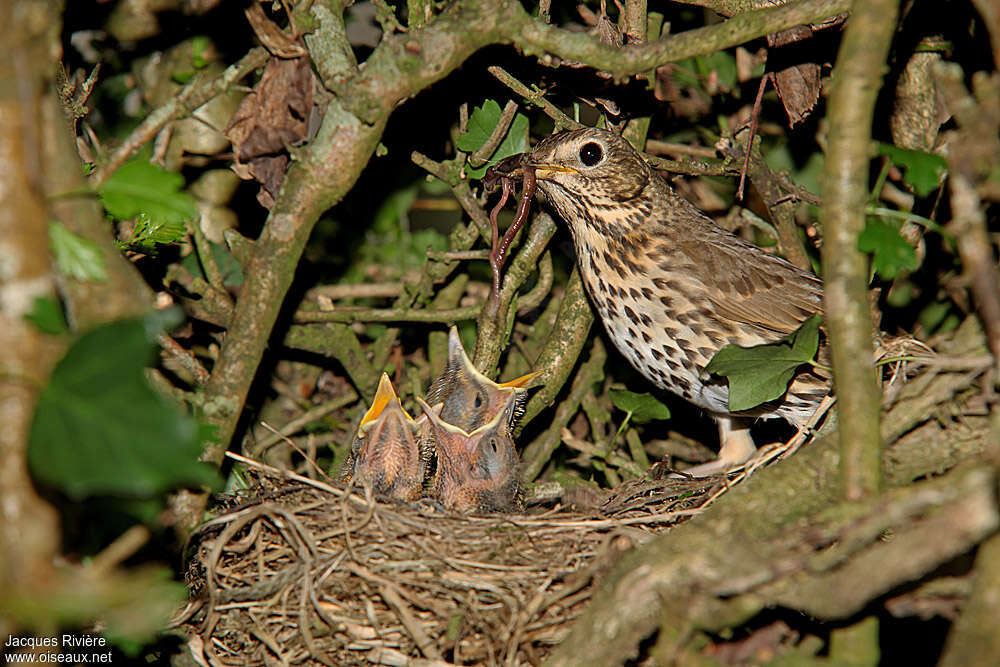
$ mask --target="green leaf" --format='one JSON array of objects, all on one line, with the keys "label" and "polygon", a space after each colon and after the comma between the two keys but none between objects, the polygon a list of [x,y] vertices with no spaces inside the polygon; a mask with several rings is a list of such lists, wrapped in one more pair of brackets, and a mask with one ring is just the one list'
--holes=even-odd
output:
[{"label": "green leaf", "polygon": [[884,279],[891,280],[902,270],[912,271],[918,268],[920,263],[914,248],[902,237],[896,227],[878,219],[870,219],[858,238],[858,249],[873,254],[873,268]]},{"label": "green leaf", "polygon": [[48,297],[37,297],[33,303],[31,312],[25,314],[24,318],[33,324],[45,334],[58,335],[68,331],[68,326],[60,303],[55,299]]},{"label": "green leaf", "polygon": [[168,244],[175,243],[183,239],[186,233],[186,224],[181,220],[154,223],[145,212],[138,214],[131,236],[125,241],[119,242],[119,246],[124,249],[147,252],[154,252],[158,244]]},{"label": "green leaf", "polygon": [[649,393],[637,393],[625,390],[609,389],[609,395],[613,403],[618,409],[631,414],[631,421],[644,422],[654,420],[664,420],[670,418],[670,411],[668,407]]},{"label": "green leaf", "polygon": [[217,476],[212,468],[198,460],[201,453],[197,422],[152,391],[143,374],[154,353],[142,318],[113,322],[84,334],[57,365],[37,404],[28,447],[29,464],[36,478],[63,491],[74,500],[93,495],[115,495],[147,497],[184,484],[216,484]]},{"label": "green leaf", "polygon": [[734,88],[738,82],[738,74],[735,56],[727,51],[718,51],[711,55],[697,59],[700,72],[707,77],[715,70],[720,84],[726,90]]},{"label": "green leaf", "polygon": [[938,155],[915,150],[902,148],[886,143],[879,143],[878,154],[888,156],[894,164],[904,169],[903,179],[921,197],[926,196],[935,190],[939,185],[943,176],[947,171],[947,161],[942,157]]},{"label": "green leaf", "polygon": [[[488,98],[481,107],[476,107],[470,117],[466,131],[457,138],[456,145],[460,150],[470,153],[475,152],[486,143],[499,122],[502,112],[499,104],[494,100]],[[501,143],[489,158],[488,163],[477,168],[467,166],[466,173],[472,178],[482,178],[489,164],[527,150],[528,118],[519,112],[514,118],[508,131]]]},{"label": "green leaf", "polygon": [[397,238],[403,236],[408,227],[408,214],[419,193],[420,183],[414,183],[385,196],[375,214],[371,229],[374,233],[382,235],[387,234]]},{"label": "green leaf", "polygon": [[104,261],[100,248],[96,243],[72,232],[61,223],[53,220],[49,225],[49,235],[50,245],[59,271],[65,276],[76,280],[85,281],[102,282],[107,279]]},{"label": "green leaf", "polygon": [[466,131],[458,137],[456,144],[459,149],[465,152],[473,152],[479,149],[490,137],[500,118],[502,111],[499,103],[492,99],[487,99],[481,107],[475,107],[468,121]]},{"label": "green leaf", "polygon": [[701,88],[701,80],[695,72],[699,69],[699,63],[696,58],[690,57],[676,62],[673,68],[670,68],[670,76],[674,79],[678,86],[685,87]]},{"label": "green leaf", "polygon": [[730,391],[729,408],[735,412],[747,410],[766,402],[780,398],[785,392],[797,369],[803,364],[812,361],[818,349],[820,317],[817,313],[804,322],[797,331],[777,342],[747,348],[728,344],[717,353],[706,367],[706,371],[728,378]]},{"label": "green leaf", "polygon": [[[243,284],[244,277],[243,270],[226,244],[209,241],[208,245],[211,249],[212,255],[223,279],[224,287],[238,287]],[[207,279],[198,253],[190,253],[180,261],[181,266],[193,274]]]},{"label": "green leaf", "polygon": [[151,224],[156,226],[184,224],[187,220],[193,220],[198,214],[193,197],[181,190],[185,183],[183,176],[165,170],[144,160],[140,159],[126,163],[112,174],[99,189],[99,194],[106,210],[113,217],[120,220],[128,220],[144,212],[148,216]]},{"label": "green leaf", "polygon": [[211,62],[211,55],[212,43],[210,38],[204,35],[194,36],[190,41],[191,51],[191,63],[197,69],[202,69],[208,66]]}]

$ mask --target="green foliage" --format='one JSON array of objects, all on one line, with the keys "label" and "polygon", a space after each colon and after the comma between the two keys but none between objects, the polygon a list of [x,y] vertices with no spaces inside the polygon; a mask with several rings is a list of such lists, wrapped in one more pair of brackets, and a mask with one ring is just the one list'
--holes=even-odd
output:
[{"label": "green foliage", "polygon": [[33,303],[31,311],[23,316],[45,334],[56,335],[62,334],[68,331],[68,326],[60,303],[55,299],[48,297],[37,297]]},{"label": "green foliage", "polygon": [[65,276],[74,280],[85,281],[102,282],[107,279],[107,275],[104,260],[100,248],[96,243],[76,234],[57,221],[51,221],[49,225],[49,241],[59,271]]},{"label": "green foliage", "polygon": [[962,319],[951,301],[943,299],[929,304],[922,309],[918,316],[918,322],[927,335],[947,333],[957,328]]},{"label": "green foliage", "polygon": [[718,51],[711,55],[706,57],[698,57],[698,72],[707,77],[714,71],[715,72],[719,83],[724,90],[733,89],[738,83],[738,74],[735,56],[731,53],[727,51]]},{"label": "green foliage", "polygon": [[173,240],[182,238],[185,223],[196,218],[198,213],[193,197],[181,190],[185,184],[184,178],[179,174],[167,171],[142,159],[127,162],[111,175],[99,189],[99,194],[106,210],[113,217],[119,220],[129,220],[141,214],[148,216],[148,225],[163,237],[168,231],[179,232]]},{"label": "green foliage", "polygon": [[143,319],[128,319],[101,326],[81,336],[56,367],[39,400],[32,425],[28,453],[31,468],[37,479],[60,489],[74,499],[103,494],[149,496],[183,484],[214,484],[217,478],[210,467],[198,461],[201,450],[197,423],[156,394],[147,383],[143,371],[155,353]]},{"label": "green foliage", "polygon": [[[209,241],[208,244],[211,249],[212,255],[223,279],[223,284],[227,287],[238,287],[243,284],[244,277],[243,270],[239,263],[225,245]],[[181,261],[181,265],[191,273],[207,279],[198,253],[192,252],[184,257]]]},{"label": "green foliage", "polygon": [[176,242],[183,238],[186,231],[185,222],[179,221],[153,223],[147,213],[140,213],[137,217],[131,235],[127,240],[119,242],[119,247],[124,250],[128,250],[151,253],[156,251],[157,244],[168,244]]},{"label": "green foliage", "polygon": [[641,423],[656,420],[670,419],[670,411],[668,407],[649,393],[637,393],[625,390],[609,389],[609,396],[613,404],[619,409],[627,413],[632,421]]},{"label": "green foliage", "polygon": [[210,53],[212,46],[212,42],[210,38],[204,35],[200,35],[191,38],[189,41],[190,53],[190,60],[179,64],[180,66],[178,70],[171,73],[171,77],[176,83],[185,84],[200,70],[208,66],[211,62]]},{"label": "green foliage", "polygon": [[401,276],[405,271],[422,267],[426,261],[427,250],[443,251],[447,249],[447,238],[435,229],[409,230],[409,212],[421,191],[428,184],[417,182],[394,191],[386,196],[376,211],[366,242],[353,254],[351,267],[343,278],[347,282],[362,282],[366,279],[366,272],[374,266],[381,267],[386,273],[381,279],[386,280]]},{"label": "green foliage", "polygon": [[[470,153],[474,152],[484,145],[489,138],[499,122],[502,112],[500,105],[495,100],[487,99],[481,107],[476,107],[469,119],[466,132],[459,136],[456,143],[460,150]],[[518,112],[502,142],[489,158],[488,163],[492,163],[527,150],[528,118]],[[487,165],[476,168],[467,165],[466,172],[471,178],[481,178],[485,173]]]},{"label": "green foliage", "polygon": [[414,183],[389,194],[376,211],[371,229],[377,234],[388,234],[399,238],[403,236],[408,225],[408,212],[417,198],[419,191],[419,184]]},{"label": "green foliage", "polygon": [[821,316],[817,313],[804,322],[798,330],[777,342],[746,348],[731,344],[726,345],[715,355],[706,368],[708,372],[728,377],[730,393],[729,407],[733,412],[747,410],[766,402],[780,398],[785,392],[797,369],[802,365],[811,362],[817,353]]},{"label": "green foliage", "polygon": [[893,163],[904,170],[903,178],[905,183],[911,187],[917,195],[923,197],[928,195],[938,187],[947,169],[947,163],[945,159],[938,155],[915,150],[902,148],[889,144],[879,143],[878,151],[880,155],[888,156]]},{"label": "green foliage", "polygon": [[893,279],[901,271],[911,271],[917,269],[920,263],[915,250],[900,234],[897,226],[878,219],[870,218],[858,238],[858,249],[864,252],[873,253],[873,270],[883,278],[889,280]]},{"label": "green foliage", "polygon": [[4,599],[6,617],[15,619],[23,627],[46,629],[54,627],[68,627],[92,626],[95,620],[100,619],[101,633],[110,643],[129,655],[136,655],[142,647],[161,633],[171,617],[187,597],[186,585],[172,580],[172,571],[165,566],[145,565],[135,568],[115,570],[112,575],[96,572],[80,575],[66,568],[58,572],[59,576],[49,583],[51,595],[25,595],[15,587]]},{"label": "green foliage", "polygon": [[673,78],[678,86],[694,88],[706,92],[705,83],[714,71],[719,88],[727,92],[738,85],[738,74],[735,57],[732,53],[725,51],[719,51],[707,56],[700,56],[688,58],[678,61],[670,71]]}]

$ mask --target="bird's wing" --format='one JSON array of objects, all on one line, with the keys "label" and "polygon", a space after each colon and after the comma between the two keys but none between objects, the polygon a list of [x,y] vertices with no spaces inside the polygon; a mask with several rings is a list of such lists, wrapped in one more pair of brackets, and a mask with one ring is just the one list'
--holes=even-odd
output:
[{"label": "bird's wing", "polygon": [[710,221],[711,227],[703,226],[681,244],[680,250],[690,259],[691,277],[705,285],[705,295],[719,316],[784,335],[794,332],[809,317],[822,309],[822,284],[819,278],[732,235]]}]

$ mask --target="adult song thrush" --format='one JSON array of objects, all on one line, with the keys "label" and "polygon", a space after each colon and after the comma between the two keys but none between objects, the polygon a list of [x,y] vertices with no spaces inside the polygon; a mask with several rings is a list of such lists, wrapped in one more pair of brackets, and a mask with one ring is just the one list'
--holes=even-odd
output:
[{"label": "adult song thrush", "polygon": [[358,482],[371,484],[374,494],[409,501],[416,500],[421,497],[427,470],[428,456],[423,442],[427,439],[428,420],[425,414],[415,421],[403,408],[387,375],[383,372],[373,403],[362,419],[341,473],[340,481],[348,485]]},{"label": "adult song thrush", "polygon": [[522,166],[534,169],[538,187],[559,217],[568,224],[575,246],[579,270],[591,299],[614,345],[639,372],[656,385],[681,396],[707,411],[718,423],[721,446],[719,460],[688,470],[695,475],[714,474],[751,459],[756,450],[748,429],[752,418],[782,418],[801,429],[830,389],[830,379],[811,369],[798,373],[783,398],[740,414],[730,412],[727,380],[704,372],[707,364],[724,345],[731,343],[746,347],[775,341],[791,333],[822,307],[822,282],[815,276],[729,233],[680,195],[648,165],[625,139],[600,129],[582,129],[549,136],[519,160]]}]

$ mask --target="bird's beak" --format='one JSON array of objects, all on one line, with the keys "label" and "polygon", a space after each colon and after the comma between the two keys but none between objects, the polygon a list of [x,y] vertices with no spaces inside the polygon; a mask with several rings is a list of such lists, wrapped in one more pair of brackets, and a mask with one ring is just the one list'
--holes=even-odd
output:
[{"label": "bird's beak", "polygon": [[540,370],[536,372],[532,372],[515,379],[503,383],[499,383],[499,386],[503,388],[514,388],[518,389],[523,388],[531,382],[536,377],[540,374]]},{"label": "bird's beak", "polygon": [[517,389],[523,388],[541,372],[533,372],[512,380],[501,383],[495,383],[479,371],[468,357],[458,333],[457,327],[453,326],[449,331],[448,352],[448,365],[457,368],[461,368],[463,372],[477,379],[479,383],[488,387],[512,388]]},{"label": "bird's beak", "polygon": [[[386,407],[393,400],[398,400],[391,383],[387,374],[383,373],[375,396],[372,405],[363,417],[359,426],[359,432],[363,431],[365,426],[379,418]],[[406,419],[412,421],[412,418],[399,406]]]},{"label": "bird's beak", "polygon": [[553,175],[561,173],[579,173],[575,169],[561,165],[551,164],[535,164],[535,178],[543,180],[550,177]]}]

